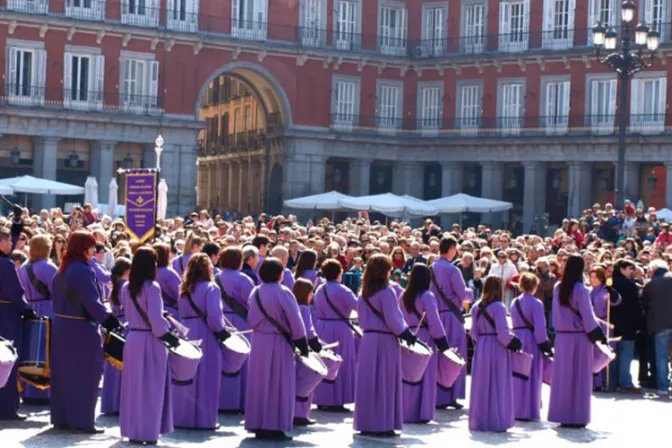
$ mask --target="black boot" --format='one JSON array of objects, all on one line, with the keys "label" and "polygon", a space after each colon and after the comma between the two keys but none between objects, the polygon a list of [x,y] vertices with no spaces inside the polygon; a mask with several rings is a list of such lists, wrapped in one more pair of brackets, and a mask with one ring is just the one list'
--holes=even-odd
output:
[{"label": "black boot", "polygon": [[313,425],[317,422],[316,421],[308,418],[299,417],[295,417],[293,420],[293,425],[296,426],[309,426]]}]

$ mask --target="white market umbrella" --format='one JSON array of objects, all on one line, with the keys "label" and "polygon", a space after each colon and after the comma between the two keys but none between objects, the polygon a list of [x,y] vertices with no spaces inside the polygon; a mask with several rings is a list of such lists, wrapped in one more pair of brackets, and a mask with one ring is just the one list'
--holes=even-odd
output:
[{"label": "white market umbrella", "polygon": [[157,212],[157,220],[161,220],[165,219],[167,210],[167,195],[168,189],[167,184],[165,179],[160,179],[158,187]]},{"label": "white market umbrella", "polygon": [[0,186],[5,186],[9,187],[16,193],[37,194],[60,195],[81,195],[85,193],[85,189],[79,186],[67,184],[61,182],[33,177],[29,175],[4,179],[0,179]]},{"label": "white market umbrella", "polygon": [[346,199],[352,199],[352,197],[335,191],[330,191],[330,192],[293,199],[284,201],[284,205],[287,207],[296,209],[327,210],[339,210],[343,208],[339,201]]},{"label": "white market umbrella", "polygon": [[391,215],[424,216],[429,216],[436,215],[438,212],[434,206],[430,205],[424,201],[411,197],[398,196],[390,193],[383,194],[344,199],[339,202],[343,208],[360,211],[373,211]]},{"label": "white market umbrella", "polygon": [[509,202],[471,196],[463,193],[459,193],[454,195],[429,201],[426,202],[436,208],[439,214],[449,214],[470,212],[475,213],[481,213],[502,212],[513,208],[513,204]]},{"label": "white market umbrella", "polygon": [[120,215],[114,215],[117,207],[118,197],[118,185],[115,177],[112,177],[109,184],[108,200],[107,209],[107,214],[114,217]]},{"label": "white market umbrella", "polygon": [[656,219],[661,220],[668,221],[672,221],[672,210],[665,208],[661,209],[656,211]]},{"label": "white market umbrella", "polygon": [[2,185],[0,185],[0,194],[5,195],[12,195],[14,192],[14,190],[10,187]]},{"label": "white market umbrella", "polygon": [[95,207],[98,203],[98,184],[96,178],[92,176],[88,176],[85,183],[84,204],[91,204]]}]

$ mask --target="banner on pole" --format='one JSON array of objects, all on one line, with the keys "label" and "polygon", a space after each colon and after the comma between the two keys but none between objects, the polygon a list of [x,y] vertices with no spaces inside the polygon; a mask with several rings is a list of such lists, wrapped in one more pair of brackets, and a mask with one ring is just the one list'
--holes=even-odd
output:
[{"label": "banner on pole", "polygon": [[126,230],[130,237],[142,243],[154,237],[156,221],[157,189],[157,174],[155,170],[125,170],[126,179],[125,183],[126,209]]}]

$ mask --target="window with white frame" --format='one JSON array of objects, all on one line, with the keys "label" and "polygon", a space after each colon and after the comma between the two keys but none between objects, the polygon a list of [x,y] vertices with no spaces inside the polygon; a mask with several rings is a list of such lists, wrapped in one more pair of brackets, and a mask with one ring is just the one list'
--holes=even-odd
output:
[{"label": "window with white frame", "polygon": [[423,56],[439,56],[443,53],[443,49],[445,45],[447,17],[447,9],[442,6],[428,6],[423,9],[422,35],[423,35],[421,50]]},{"label": "window with white frame", "polygon": [[233,37],[249,40],[265,40],[267,36],[267,26],[268,0],[231,0],[232,16],[232,28],[231,32]]},{"label": "window with white frame", "polygon": [[301,7],[301,41],[303,46],[318,47],[323,45],[325,41],[325,35],[326,13],[325,15],[326,4],[324,0],[302,0]]},{"label": "window with white frame", "polygon": [[425,86],[420,88],[420,128],[424,130],[436,130],[440,129],[442,121],[443,95],[441,86],[431,85],[433,86]]},{"label": "window with white frame", "polygon": [[483,52],[485,39],[485,27],[486,7],[485,3],[478,2],[476,3],[468,3],[463,6],[463,19],[462,42],[462,52],[470,54],[474,54]]},{"label": "window with white frame", "polygon": [[406,52],[407,20],[407,9],[403,6],[382,6],[380,10],[380,50],[382,54],[403,56]]},{"label": "window with white frame", "polygon": [[144,111],[148,109],[156,108],[158,104],[158,92],[159,62],[148,58],[132,56],[124,56],[122,53],[121,90],[121,106],[132,111]]},{"label": "window with white frame", "polygon": [[71,17],[90,20],[101,20],[104,18],[105,0],[66,0],[65,7],[65,13],[67,17]]},{"label": "window with white frame", "polygon": [[570,81],[559,80],[557,81],[553,80],[545,82],[545,97],[544,95],[545,105],[544,110],[545,114],[542,124],[549,133],[561,133],[566,132],[569,121],[569,108],[570,86]]},{"label": "window with white frame", "polygon": [[122,0],[122,23],[138,26],[147,27],[154,27],[158,26],[159,14],[159,0]]},{"label": "window with white frame", "polygon": [[605,132],[610,133],[614,130],[616,107],[617,79],[591,79],[590,84],[589,124],[597,133]]},{"label": "window with white frame", "polygon": [[185,32],[196,32],[198,28],[199,0],[168,0],[167,7],[167,28],[173,30]]},{"label": "window with white frame", "polygon": [[529,32],[528,33],[529,23],[529,0],[503,0],[500,4],[500,34],[499,38],[500,50],[510,52],[524,51],[528,48]]},{"label": "window with white frame", "polygon": [[10,46],[7,53],[8,60],[6,65],[7,69],[6,80],[6,93],[10,102],[30,105],[43,103],[45,97],[46,71],[46,50],[36,47]]},{"label": "window with white frame", "polygon": [[459,120],[457,124],[459,129],[475,129],[479,127],[482,109],[482,94],[483,88],[481,84],[473,84],[469,85],[463,85],[459,86],[459,91],[458,116]]},{"label": "window with white frame", "polygon": [[[588,0],[589,4],[588,17],[588,26],[590,27],[594,26],[598,22],[606,26],[616,26],[620,23],[621,19],[619,15],[620,13],[620,6],[621,0]],[[592,46],[592,33],[588,33],[588,43]]]},{"label": "window with white frame", "polygon": [[661,39],[667,39],[667,28],[666,21],[668,17],[670,5],[670,0],[640,0],[640,13],[641,17],[647,26],[651,29],[661,33]]},{"label": "window with white frame", "polygon": [[64,90],[64,105],[71,108],[86,109],[96,108],[100,109],[103,105],[104,73],[104,57],[101,55],[79,52],[72,52],[66,51],[64,58],[64,76],[63,80]]},{"label": "window with white frame", "polygon": [[573,35],[575,0],[545,0],[544,5],[544,28],[542,42],[544,48],[549,49],[565,49],[570,48],[573,44]]},{"label": "window with white frame", "polygon": [[336,0],[334,4],[334,17],[335,15],[334,38],[336,49],[346,51],[357,48],[359,44],[359,27],[358,23],[359,19],[359,4],[354,0]]},{"label": "window with white frame", "polygon": [[645,76],[647,77],[636,78],[632,80],[631,107],[631,126],[636,130],[642,132],[657,132],[662,131],[665,122],[666,102],[666,90],[667,78],[664,76]]},{"label": "window with white frame", "polygon": [[500,103],[499,110],[500,119],[498,124],[499,128],[506,132],[515,133],[519,131],[522,124],[522,120],[524,107],[524,84],[519,81],[508,81],[500,84],[499,89],[500,89],[499,98]]},{"label": "window with white frame", "polygon": [[380,128],[398,128],[400,124],[401,108],[401,86],[396,84],[381,83],[378,87],[377,121]]},{"label": "window with white frame", "polygon": [[48,6],[49,4],[48,0],[7,0],[7,9],[9,10],[18,11],[26,13],[35,13],[46,14],[48,10]]},{"label": "window with white frame", "polygon": [[335,79],[333,85],[333,106],[332,104],[333,122],[335,125],[348,126],[356,124],[357,120],[356,104],[357,98],[357,84],[355,80]]}]

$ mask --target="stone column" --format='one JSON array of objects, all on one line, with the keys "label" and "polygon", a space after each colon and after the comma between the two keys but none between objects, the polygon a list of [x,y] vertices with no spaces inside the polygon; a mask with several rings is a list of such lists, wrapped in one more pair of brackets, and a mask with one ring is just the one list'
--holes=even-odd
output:
[{"label": "stone column", "polygon": [[152,144],[142,144],[142,164],[143,168],[156,168],[156,159],[155,146],[152,142]]},{"label": "stone column", "polygon": [[[197,206],[202,207],[207,201],[207,166],[204,162],[200,162],[197,168]],[[169,190],[170,193],[170,187]]]},{"label": "stone column", "polygon": [[[481,195],[483,198],[501,200],[503,192],[503,173],[504,165],[500,162],[491,162],[481,162],[482,168],[482,176]],[[484,213],[482,216],[482,221],[489,223],[492,229],[496,229],[501,228],[503,218],[502,213]]]},{"label": "stone column", "polygon": [[589,162],[571,161],[569,164],[569,183],[568,206],[568,213],[571,218],[577,218],[581,217],[582,211],[591,205],[591,165]]},{"label": "stone column", "polygon": [[238,200],[239,210],[242,214],[246,214],[248,210],[247,196],[248,194],[247,190],[248,188],[248,171],[249,167],[246,160],[239,163],[238,178]]},{"label": "stone column", "polygon": [[324,193],[325,187],[326,163],[326,157],[320,154],[314,154],[310,156],[310,194],[319,194]]},{"label": "stone column", "polygon": [[218,200],[217,207],[222,210],[226,207],[227,197],[226,192],[228,188],[228,166],[221,159],[217,163],[218,170],[217,168],[218,175],[217,184],[217,192]]},{"label": "stone column", "polygon": [[194,145],[175,145],[169,144],[164,146],[164,150],[161,157],[161,178],[165,178],[168,186],[168,216],[183,215],[194,210],[196,203],[197,180],[196,149]]},{"label": "stone column", "polygon": [[442,170],[442,197],[450,196],[462,192],[463,184],[464,164],[459,162],[441,162]]},{"label": "stone column", "polygon": [[666,208],[672,209],[672,161],[668,162],[665,162],[666,172],[666,184],[665,188],[666,198],[665,197]]},{"label": "stone column", "polygon": [[114,152],[117,142],[107,141],[95,141],[91,143],[90,154],[90,175],[96,178],[98,185],[99,202],[104,203],[109,203],[109,184],[114,174]]},{"label": "stone column", "polygon": [[[624,194],[625,199],[629,199],[633,204],[636,204],[640,198],[640,180],[641,164],[636,162],[626,162],[625,167],[625,177],[624,181],[625,195]],[[618,175],[618,170],[615,168],[616,178]],[[618,204],[619,208],[623,204]]]},{"label": "stone column", "polygon": [[351,174],[350,179],[350,195],[357,196],[367,196],[370,192],[370,176],[372,159],[362,158],[360,159],[355,159],[350,161],[350,170]]},{"label": "stone column", "polygon": [[216,206],[216,202],[219,194],[218,189],[218,166],[217,161],[210,161],[209,164],[209,200],[206,209],[210,209],[213,205]]},{"label": "stone column", "polygon": [[[58,144],[61,138],[45,137],[34,137],[33,164],[33,173],[35,177],[56,181],[57,179],[58,155]],[[55,207],[56,203],[56,196],[52,195],[34,195],[33,208],[38,212],[42,209],[49,209]]]},{"label": "stone column", "polygon": [[545,213],[546,183],[546,165],[542,162],[531,161],[527,162],[523,162],[524,172],[524,188],[523,211],[523,232],[528,233],[532,226],[536,223],[535,219]]}]

